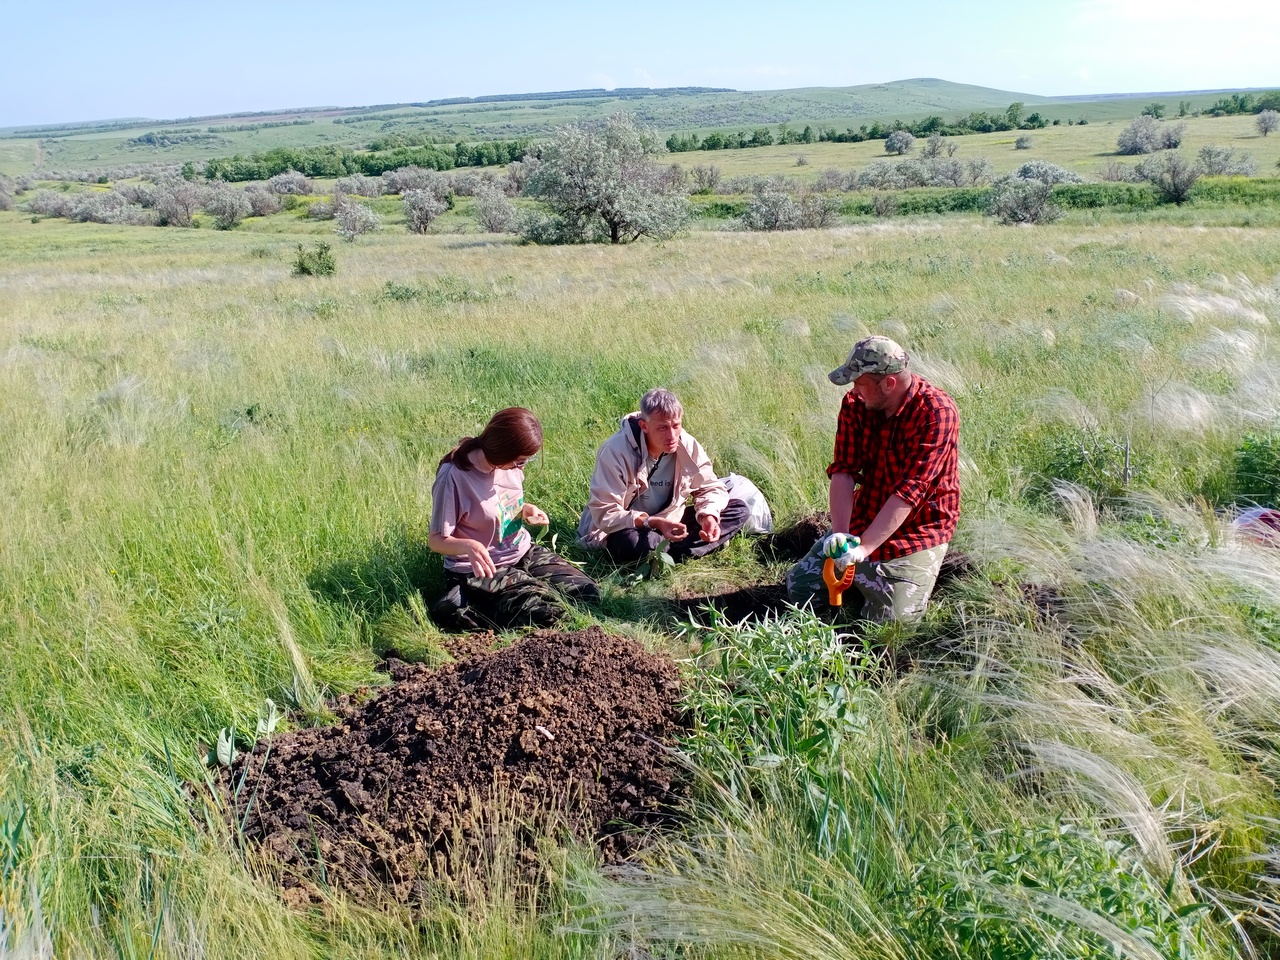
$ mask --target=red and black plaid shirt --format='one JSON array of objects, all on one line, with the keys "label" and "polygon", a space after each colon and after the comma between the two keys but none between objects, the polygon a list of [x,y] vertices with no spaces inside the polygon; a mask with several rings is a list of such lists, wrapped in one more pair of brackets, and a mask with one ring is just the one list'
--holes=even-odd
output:
[{"label": "red and black plaid shirt", "polygon": [[889,560],[951,542],[960,510],[960,489],[958,473],[959,414],[953,399],[917,375],[901,408],[892,417],[870,409],[851,391],[845,395],[838,417],[834,459],[827,472],[829,477],[837,473],[850,474],[857,484],[848,532],[861,536],[891,496],[896,495],[913,508],[901,526],[871,556],[871,560]]}]

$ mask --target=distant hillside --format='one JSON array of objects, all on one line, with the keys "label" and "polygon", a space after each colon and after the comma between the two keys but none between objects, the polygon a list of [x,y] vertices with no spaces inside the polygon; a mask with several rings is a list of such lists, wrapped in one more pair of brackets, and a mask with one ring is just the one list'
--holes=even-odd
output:
[{"label": "distant hillside", "polygon": [[361,107],[320,107],[168,120],[121,120],[58,124],[0,130],[0,173],[16,174],[36,170],[100,169],[155,162],[178,163],[287,147],[338,146],[355,149],[391,135],[440,143],[544,136],[560,124],[576,120],[600,118],[624,109],[665,134],[812,124],[840,128],[897,120],[912,121],[936,115],[948,120],[977,111],[1002,111],[1017,100],[1049,119],[1099,121],[1132,117],[1150,99],[1190,100],[1194,109],[1206,107],[1225,92],[1113,94],[1092,97],[1049,97],[925,78],[915,79],[837,88],[820,87],[769,91],[737,91],[717,88],[601,89],[497,95]]}]

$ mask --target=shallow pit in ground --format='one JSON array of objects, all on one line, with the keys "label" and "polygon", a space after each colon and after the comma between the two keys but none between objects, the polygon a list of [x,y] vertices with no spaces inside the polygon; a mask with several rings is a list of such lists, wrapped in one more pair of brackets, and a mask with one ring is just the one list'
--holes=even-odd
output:
[{"label": "shallow pit in ground", "polygon": [[435,669],[389,660],[393,681],[360,705],[346,707],[336,725],[276,735],[260,743],[232,769],[231,784],[245,783],[232,805],[246,837],[282,865],[285,888],[326,885],[411,899],[416,880],[485,830],[485,806],[496,790],[518,815],[557,810],[562,822],[581,839],[597,841],[606,860],[626,856],[642,828],[668,821],[682,791],[672,744],[682,728],[679,673],[675,664],[632,641],[593,628],[575,633],[538,632],[494,653],[480,653]]}]

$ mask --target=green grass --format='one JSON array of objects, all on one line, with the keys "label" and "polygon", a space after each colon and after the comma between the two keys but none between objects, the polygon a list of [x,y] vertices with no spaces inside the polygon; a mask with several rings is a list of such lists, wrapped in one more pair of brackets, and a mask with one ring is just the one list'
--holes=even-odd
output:
[{"label": "green grass", "polygon": [[[1031,159],[1048,161],[1093,178],[1110,162],[1135,163],[1141,158],[1116,156],[1116,138],[1137,111],[1109,120],[1080,125],[1050,127],[1040,130],[967,135],[955,138],[957,159],[988,158],[998,174],[1007,173]],[[670,155],[670,159],[686,167],[717,165],[725,177],[786,175],[802,182],[814,181],[825,168],[862,170],[874,162],[899,159],[885,155],[883,140],[858,143],[816,143],[717,151],[694,151]],[[1273,174],[1280,159],[1280,138],[1262,137],[1255,129],[1253,116],[1177,118],[1167,122],[1187,125],[1181,151],[1192,156],[1209,144],[1243,150],[1257,161],[1260,175]],[[1023,134],[1031,136],[1033,146],[1027,150],[1015,150],[1014,139]],[[808,163],[797,167],[797,156],[803,156]]]},{"label": "green grass", "polygon": [[[333,229],[284,214],[226,232],[74,224],[0,212],[0,543],[0,913],[20,937],[38,906],[61,954],[178,956],[618,956],[640,937],[660,956],[867,956],[1105,955],[1108,938],[1141,955],[1223,956],[1239,939],[1227,916],[1265,946],[1267,857],[1277,842],[1274,649],[1280,640],[1276,556],[1228,541],[1213,510],[1237,497],[1233,452],[1276,419],[1275,349],[1262,320],[1276,321],[1280,226],[1268,207],[1196,205],[1147,211],[1079,210],[1049,228],[1006,229],[976,215],[924,216],[775,235],[700,230],[658,246],[539,248],[466,232],[413,236],[393,224],[336,251],[334,277],[292,277],[297,242]],[[251,729],[268,696],[298,725],[325,721],[324,697],[376,681],[379,651],[437,648],[416,593],[439,582],[439,562],[425,549],[430,483],[440,454],[503,405],[527,404],[542,418],[548,445],[527,476],[528,497],[549,511],[561,544],[571,541],[597,447],[648,386],[666,384],[684,399],[687,425],[722,467],[754,477],[784,519],[821,505],[839,392],[825,378],[857,337],[874,330],[898,337],[961,407],[965,506],[958,546],[978,558],[976,578],[944,598],[921,627],[884,632],[843,670],[841,700],[822,681],[836,649],[822,630],[715,636],[708,665],[732,643],[778,724],[755,731],[750,699],[712,709],[710,685],[693,705],[720,755],[689,744],[708,785],[699,814],[630,877],[602,874],[581,849],[546,850],[555,877],[531,901],[499,860],[487,884],[445,890],[421,916],[336,902],[320,911],[288,906],[217,823],[199,760],[224,726]],[[606,583],[605,624],[681,654],[668,600],[781,577],[745,546],[635,589],[589,558]],[[1021,583],[1052,584],[1064,598],[1055,620],[1039,620]],[[1113,501],[1126,442],[1139,500]],[[1044,475],[1072,480],[1097,497],[1054,492]],[[764,681],[797,661],[797,686]]]}]

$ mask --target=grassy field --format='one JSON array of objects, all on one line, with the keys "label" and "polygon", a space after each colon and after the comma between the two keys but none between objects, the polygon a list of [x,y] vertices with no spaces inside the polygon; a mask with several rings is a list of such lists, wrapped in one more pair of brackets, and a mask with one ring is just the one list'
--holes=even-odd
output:
[{"label": "grassy field", "polygon": [[[1270,881],[1280,847],[1276,710],[1280,696],[1280,556],[1230,535],[1222,510],[1275,482],[1237,474],[1235,456],[1248,434],[1271,435],[1280,421],[1280,354],[1267,329],[1280,319],[1280,228],[1238,225],[1241,210],[1193,206],[1144,214],[1072,213],[1051,228],[1004,229],[981,217],[912,218],[783,235],[699,230],[658,246],[539,248],[473,232],[412,236],[391,225],[337,251],[335,277],[298,279],[289,268],[296,243],[331,228],[282,215],[229,231],[110,227],[0,213],[0,543],[0,955],[167,957],[621,957],[1232,956],[1247,943],[1269,952],[1276,919]],[[684,398],[687,425],[721,466],[755,478],[784,520],[821,506],[839,392],[825,378],[857,337],[874,330],[899,338],[961,406],[964,514],[957,544],[978,566],[918,627],[886,629],[850,652],[812,621],[680,637],[671,599],[782,577],[743,544],[670,580],[635,585],[589,559],[606,591],[602,623],[682,656],[701,641],[711,653],[689,672],[697,733],[686,749],[709,786],[689,827],[662,839],[632,872],[600,872],[588,849],[561,849],[533,898],[498,855],[483,882],[457,881],[426,908],[290,907],[221,824],[200,760],[222,726],[250,729],[267,696],[287,708],[295,726],[327,721],[326,698],[377,681],[379,652],[440,656],[438,633],[416,611],[441,574],[425,546],[431,480],[440,454],[503,405],[528,405],[542,418],[548,443],[527,477],[528,497],[548,510],[562,545],[571,539],[597,447],[648,386],[667,384]],[[1200,120],[1190,133],[1217,143],[1245,122]],[[870,653],[887,647],[910,666],[894,675]],[[1062,134],[1105,138],[1094,124]]]},{"label": "grassy field", "polygon": [[[123,129],[54,132],[39,139],[43,153],[37,158],[34,139],[7,137],[8,131],[0,131],[0,174],[16,175],[37,169],[62,170],[118,166],[133,163],[201,161],[214,157],[261,152],[280,146],[305,147],[329,145],[357,148],[386,133],[427,134],[441,142],[547,136],[557,125],[581,119],[601,119],[621,110],[633,112],[641,121],[662,131],[688,133],[773,127],[785,123],[797,129],[809,123],[840,128],[896,119],[911,121],[938,114],[948,120],[976,111],[1003,112],[1012,101],[1021,101],[1050,120],[1088,119],[1091,124],[1130,120],[1151,97],[1082,100],[1044,97],[935,80],[920,79],[854,87],[553,100],[390,107],[385,110],[343,109],[195,121],[142,122]],[[203,139],[164,146],[129,143],[148,131],[181,130]],[[1221,94],[1198,94],[1159,98],[1173,114],[1182,99],[1194,110],[1209,107]],[[232,127],[298,118],[313,120],[311,124],[236,131]]]},{"label": "grassy field", "polygon": [[[997,173],[1006,173],[1031,159],[1046,160],[1094,179],[1109,162],[1135,163],[1139,158],[1116,156],[1116,139],[1132,117],[1081,125],[1051,127],[1038,130],[969,135],[955,138],[958,159],[984,157],[991,161]],[[801,181],[813,181],[826,168],[862,170],[872,163],[898,157],[886,155],[882,140],[857,143],[817,143],[716,151],[693,151],[669,155],[671,161],[686,166],[715,164],[726,177],[785,175]],[[1187,125],[1180,150],[1193,156],[1205,145],[1216,145],[1248,152],[1257,162],[1260,175],[1274,175],[1280,156],[1280,137],[1264,137],[1258,133],[1251,116],[1205,117],[1168,121]],[[1016,150],[1015,139],[1023,134],[1031,137],[1031,149]],[[921,144],[918,140],[915,151],[907,156],[916,156]],[[807,163],[796,165],[801,155]]]}]

